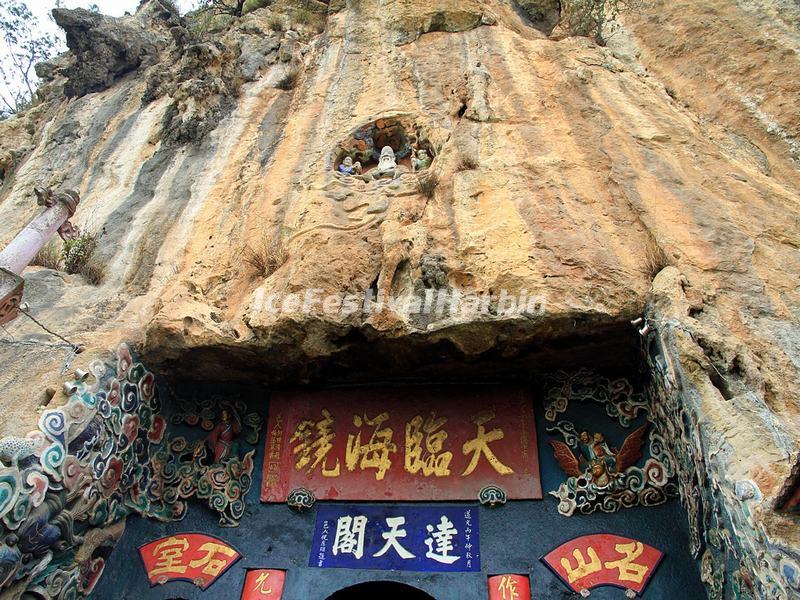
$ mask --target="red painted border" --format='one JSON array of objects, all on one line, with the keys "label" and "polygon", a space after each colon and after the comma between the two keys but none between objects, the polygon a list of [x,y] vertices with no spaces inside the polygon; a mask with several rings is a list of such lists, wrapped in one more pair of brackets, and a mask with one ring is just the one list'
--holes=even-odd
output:
[{"label": "red painted border", "polygon": [[[203,591],[207,590],[230,570],[243,556],[239,550],[227,541],[203,532],[190,531],[171,534],[150,541],[137,547],[137,553],[151,588],[165,585],[174,582],[187,582],[194,585]],[[142,549],[150,545],[173,537],[186,536],[189,535],[199,535],[218,542],[232,549],[237,553],[237,557],[229,564],[205,587],[196,586],[193,579],[182,577],[171,578],[163,584],[155,583],[151,582],[145,561],[142,553]]]},{"label": "red painted border", "polygon": [[[409,502],[414,501],[452,501],[475,500],[482,487],[492,484],[501,486],[511,499],[542,499],[542,494],[533,398],[531,390],[517,386],[450,386],[452,387],[366,388],[275,393],[270,401],[262,475],[261,502],[285,502],[292,488],[308,488],[321,500]],[[449,419],[444,429],[449,433],[444,449],[453,453],[449,476],[439,477],[408,473],[404,468],[405,448],[405,423],[418,414],[426,416],[432,411]],[[392,454],[392,466],[381,481],[377,479],[374,470],[345,469],[345,447],[348,434],[356,434],[359,430],[352,422],[354,415],[365,415],[373,418],[384,411],[390,412],[390,420],[384,425],[392,428],[397,451]],[[321,420],[324,408],[334,417],[334,447],[329,454],[328,468],[334,468],[338,459],[340,468],[339,477],[323,478],[319,466],[310,474],[296,469],[290,439],[302,419]],[[463,452],[463,444],[476,436],[477,428],[471,417],[494,406],[496,417],[485,425],[486,431],[501,428],[506,437],[489,444],[497,457],[514,470],[514,475],[502,475],[492,468],[482,455],[475,471],[465,477],[460,477],[472,456]],[[280,442],[280,458],[270,458],[270,446],[274,438]],[[369,440],[372,429],[366,425],[361,428],[363,443]],[[527,443],[527,455],[522,456],[520,448]],[[269,479],[270,472],[278,481]]]}]

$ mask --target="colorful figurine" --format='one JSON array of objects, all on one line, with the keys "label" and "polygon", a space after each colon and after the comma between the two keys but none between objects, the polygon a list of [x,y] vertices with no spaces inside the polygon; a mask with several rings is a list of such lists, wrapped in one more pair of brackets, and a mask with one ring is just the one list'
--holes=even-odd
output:
[{"label": "colorful figurine", "polygon": [[342,174],[352,176],[361,174],[362,170],[361,163],[353,161],[352,157],[346,156],[343,161],[338,168],[338,172]]},{"label": "colorful figurine", "polygon": [[421,149],[417,151],[416,156],[411,158],[411,162],[412,168],[414,172],[418,172],[426,169],[430,167],[432,160],[428,153],[426,149]]},{"label": "colorful figurine", "polygon": [[212,451],[214,462],[216,464],[220,463],[235,455],[234,451],[237,445],[234,442],[241,432],[242,428],[238,414],[228,408],[223,408],[221,414],[221,422],[217,424],[206,439]]},{"label": "colorful figurine", "polygon": [[630,467],[634,466],[642,457],[642,450],[648,426],[644,425],[627,437],[619,451],[610,448],[601,433],[596,433],[592,436],[585,430],[579,436],[578,449],[580,457],[576,457],[571,448],[566,443],[552,439],[550,443],[554,450],[555,457],[564,472],[570,477],[576,477],[587,476],[597,487],[604,487],[611,481],[611,477],[615,474],[624,472]]}]

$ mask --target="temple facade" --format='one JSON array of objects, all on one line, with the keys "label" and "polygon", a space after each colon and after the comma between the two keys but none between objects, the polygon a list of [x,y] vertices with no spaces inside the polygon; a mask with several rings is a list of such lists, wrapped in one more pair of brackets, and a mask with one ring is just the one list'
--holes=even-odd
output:
[{"label": "temple facade", "polygon": [[779,0],[658,3],[591,14],[581,2],[442,0],[253,2],[235,14],[202,11],[182,16],[168,0],[144,0],[134,15],[115,18],[80,9],[54,9],[70,50],[41,66],[37,104],[0,124],[0,595],[19,600],[373,599],[498,600],[597,598],[789,600],[800,597],[800,354],[798,89],[797,8]]}]

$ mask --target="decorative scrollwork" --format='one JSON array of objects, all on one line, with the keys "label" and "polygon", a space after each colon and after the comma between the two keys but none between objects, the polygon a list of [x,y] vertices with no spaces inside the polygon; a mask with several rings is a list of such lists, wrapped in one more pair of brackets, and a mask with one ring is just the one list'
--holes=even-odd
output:
[{"label": "decorative scrollwork", "polygon": [[[608,379],[585,369],[571,374],[559,372],[547,379],[545,414],[547,420],[554,421],[557,416],[567,411],[571,401],[596,403],[604,407],[606,414],[627,429],[640,416],[646,416],[649,421],[629,434],[620,448],[613,448],[601,432],[579,431],[571,421],[561,420],[547,428],[547,432],[560,434],[564,441],[551,440],[556,459],[568,477],[557,490],[549,492],[559,500],[558,511],[565,516],[571,516],[577,511],[582,514],[590,514],[596,511],[611,512],[636,506],[652,506],[663,503],[674,494],[674,485],[670,484],[676,474],[675,461],[652,420],[643,394],[635,392],[632,385],[625,379]],[[644,448],[649,452],[644,459]]]},{"label": "decorative scrollwork", "polygon": [[493,507],[505,505],[508,499],[507,494],[503,488],[496,485],[492,484],[484,487],[479,491],[478,498],[481,505],[486,506]]},{"label": "decorative scrollwork", "polygon": [[305,488],[296,488],[290,492],[287,498],[287,505],[294,510],[300,512],[304,512],[311,509],[316,502],[316,498],[312,491]]}]

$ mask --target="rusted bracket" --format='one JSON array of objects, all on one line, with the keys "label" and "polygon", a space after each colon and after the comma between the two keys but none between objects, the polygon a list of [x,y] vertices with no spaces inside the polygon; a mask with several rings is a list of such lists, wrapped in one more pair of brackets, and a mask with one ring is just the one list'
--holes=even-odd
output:
[{"label": "rusted bracket", "polygon": [[17,318],[22,300],[24,284],[23,278],[1,267],[0,268],[0,325],[3,325]]}]

